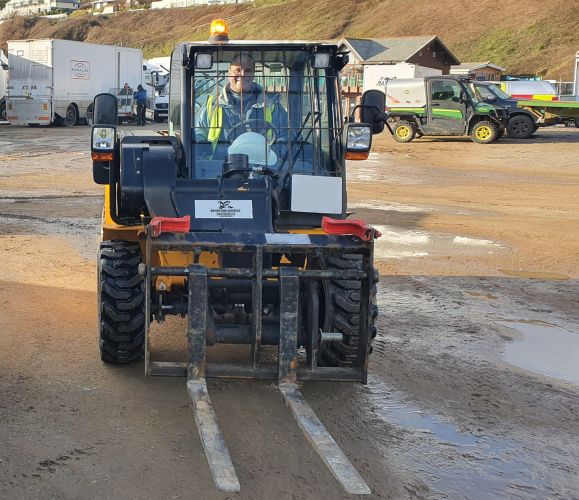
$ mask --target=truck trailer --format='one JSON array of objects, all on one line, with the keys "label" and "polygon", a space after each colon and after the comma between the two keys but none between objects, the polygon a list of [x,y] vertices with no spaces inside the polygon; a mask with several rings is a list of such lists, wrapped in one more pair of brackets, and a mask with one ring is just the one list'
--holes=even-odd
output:
[{"label": "truck trailer", "polygon": [[3,51],[0,49],[0,122],[1,122],[6,120],[6,100],[7,88],[8,66],[8,60]]},{"label": "truck trailer", "polygon": [[93,99],[97,94],[122,88],[125,82],[136,87],[142,80],[142,51],[138,49],[55,39],[38,39],[36,40],[8,40],[8,63],[10,70],[7,104],[7,119],[12,124],[49,125],[53,123],[74,126],[82,120],[91,119]]}]

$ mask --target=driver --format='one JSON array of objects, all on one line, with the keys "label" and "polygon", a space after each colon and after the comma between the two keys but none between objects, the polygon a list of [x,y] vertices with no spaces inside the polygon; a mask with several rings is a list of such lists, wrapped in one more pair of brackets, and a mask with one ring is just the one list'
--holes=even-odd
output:
[{"label": "driver", "polygon": [[228,146],[240,135],[249,131],[257,132],[265,136],[269,143],[275,138],[275,144],[272,149],[277,149],[278,154],[283,153],[281,144],[287,143],[288,128],[288,121],[287,112],[281,103],[281,96],[277,93],[266,93],[263,88],[254,81],[255,67],[255,62],[251,55],[242,53],[235,56],[231,62],[228,74],[228,82],[218,95],[212,94],[208,96],[205,106],[197,114],[195,126],[196,143],[207,143],[210,147],[201,155],[207,158],[222,159],[226,158]]}]

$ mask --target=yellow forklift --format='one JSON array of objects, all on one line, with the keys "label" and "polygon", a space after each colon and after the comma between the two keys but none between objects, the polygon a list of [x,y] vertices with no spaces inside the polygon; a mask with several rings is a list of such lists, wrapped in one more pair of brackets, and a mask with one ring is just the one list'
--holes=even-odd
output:
[{"label": "yellow forklift", "polygon": [[[93,180],[105,186],[105,203],[98,263],[98,313],[100,356],[106,363],[125,364],[144,358],[146,376],[186,376],[189,398],[215,484],[222,491],[239,491],[240,486],[205,385],[208,377],[267,379],[276,380],[282,396],[305,435],[347,493],[364,495],[371,492],[300,393],[298,381],[346,381],[366,383],[372,339],[376,336],[376,272],[373,266],[374,239],[380,234],[364,222],[347,218],[346,161],[367,159],[373,134],[384,128],[372,122],[380,110],[363,102],[362,115],[373,123],[354,123],[342,116],[339,71],[347,64],[348,56],[331,43],[229,40],[227,24],[222,19],[212,23],[209,41],[179,44],[171,55],[168,134],[121,135],[117,130],[117,104],[115,96],[103,93],[95,98],[92,137]],[[187,362],[157,361],[148,336],[152,320],[162,322],[169,314],[187,317]],[[207,363],[207,347],[220,344],[238,345],[240,357],[231,363]],[[243,103],[235,108],[232,68],[250,61]],[[236,111],[240,115],[237,124],[227,122]]]}]

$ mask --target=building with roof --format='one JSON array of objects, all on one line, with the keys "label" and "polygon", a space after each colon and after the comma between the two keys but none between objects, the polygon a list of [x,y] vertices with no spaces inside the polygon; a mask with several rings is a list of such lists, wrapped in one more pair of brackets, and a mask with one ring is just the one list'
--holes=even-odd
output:
[{"label": "building with roof", "polygon": [[452,75],[470,77],[479,80],[497,81],[500,80],[502,74],[507,69],[494,64],[489,61],[485,62],[469,62],[458,65],[454,65],[451,67],[450,74]]},{"label": "building with roof", "polygon": [[439,38],[433,34],[424,36],[413,36],[370,39],[344,38],[338,43],[341,49],[349,52],[349,63],[343,71],[342,86],[346,110],[351,110],[358,102],[364,87],[364,80],[374,82],[394,78],[411,78],[449,74],[452,65],[457,65],[461,63]]},{"label": "building with roof", "polygon": [[123,6],[126,2],[119,0],[94,0],[90,2],[91,8],[93,15],[104,14],[111,14],[117,12],[121,9],[121,3]]},{"label": "building with roof", "polygon": [[15,14],[25,17],[49,14],[56,12],[70,12],[79,8],[80,4],[80,0],[9,0],[0,12],[0,19],[5,19]]}]

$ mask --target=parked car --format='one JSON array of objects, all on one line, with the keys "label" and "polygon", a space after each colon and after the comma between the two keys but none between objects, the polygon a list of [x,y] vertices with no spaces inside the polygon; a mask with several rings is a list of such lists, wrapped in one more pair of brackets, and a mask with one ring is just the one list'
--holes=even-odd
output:
[{"label": "parked car", "polygon": [[[473,84],[479,91],[485,101],[502,105],[508,109],[509,115],[509,122],[507,126],[507,132],[511,138],[528,138],[536,131],[538,127],[549,126],[561,123],[572,126],[573,125],[579,127],[579,101],[564,101],[550,94],[551,98],[546,100],[547,94],[533,94],[533,99],[527,98],[525,94],[514,94],[519,97],[509,96],[498,87],[498,83],[545,84],[551,87],[550,82],[538,81],[520,81],[518,82],[474,82]],[[524,87],[511,85],[510,90],[515,91],[547,91],[547,86],[528,85]],[[531,118],[534,123],[534,127],[531,126]]]},{"label": "parked car", "polygon": [[537,118],[531,111],[518,107],[518,100],[509,96],[498,87],[491,82],[485,81],[472,81],[471,86],[480,100],[505,107],[508,113],[508,119],[506,129],[506,133],[510,138],[519,139],[526,139],[532,136],[536,131],[538,127]]}]

